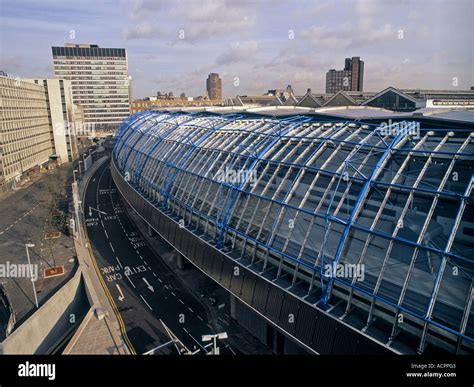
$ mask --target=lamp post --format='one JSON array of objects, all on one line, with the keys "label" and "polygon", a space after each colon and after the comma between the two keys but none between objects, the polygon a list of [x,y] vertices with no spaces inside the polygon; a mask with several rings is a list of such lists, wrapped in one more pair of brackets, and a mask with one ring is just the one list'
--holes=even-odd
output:
[{"label": "lamp post", "polygon": [[30,259],[29,252],[28,248],[33,248],[35,245],[31,243],[26,243],[25,245],[30,272],[30,276],[32,284],[35,300],[36,306],[38,309],[38,301],[35,286],[34,282],[33,275],[32,267]]},{"label": "lamp post", "polygon": [[221,339],[220,340],[229,338],[226,332],[221,332],[223,333],[219,333],[211,335],[203,335],[202,337],[202,341],[205,342],[213,340],[213,350],[212,354],[215,355],[219,355],[220,353],[219,347],[217,347],[217,339]]}]

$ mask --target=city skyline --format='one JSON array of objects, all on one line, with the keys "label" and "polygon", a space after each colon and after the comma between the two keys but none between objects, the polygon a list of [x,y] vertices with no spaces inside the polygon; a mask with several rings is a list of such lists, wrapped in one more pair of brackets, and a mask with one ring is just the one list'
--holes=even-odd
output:
[{"label": "city skyline", "polygon": [[[222,78],[223,96],[227,98],[240,94],[261,94],[268,89],[292,84],[296,94],[303,94],[308,87],[316,91],[324,91],[326,70],[339,67],[344,57],[360,56],[365,62],[364,90],[373,91],[389,87],[463,90],[474,85],[472,49],[472,1],[405,2],[383,1],[345,1],[338,7],[331,7],[331,2],[285,1],[271,2],[246,2],[242,5],[224,1],[209,1],[200,3],[200,7],[190,7],[188,2],[139,1],[60,3],[50,1],[17,3],[2,0],[2,25],[1,44],[3,53],[0,68],[13,76],[26,77],[52,77],[53,66],[50,54],[51,47],[71,43],[95,43],[103,47],[123,47],[128,51],[133,99],[154,95],[159,90],[185,91],[187,95],[203,95],[205,91],[204,78],[211,72],[217,72]],[[106,20],[108,28],[102,29]]]}]

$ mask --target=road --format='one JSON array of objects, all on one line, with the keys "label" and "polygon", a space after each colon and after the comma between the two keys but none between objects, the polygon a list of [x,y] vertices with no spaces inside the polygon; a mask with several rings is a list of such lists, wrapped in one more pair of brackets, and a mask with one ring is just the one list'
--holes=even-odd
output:
[{"label": "road", "polygon": [[[91,178],[86,194],[83,208],[87,232],[100,273],[125,323],[127,335],[137,353],[144,353],[170,340],[161,328],[160,319],[184,344],[189,349],[201,355],[211,351],[210,344],[202,343],[201,335],[214,333],[205,309],[192,294],[181,286],[176,276],[145,242],[135,225],[129,220],[119,200],[118,194],[111,176],[109,164],[104,164]],[[224,342],[220,345],[222,354],[231,354],[236,352]]]}]

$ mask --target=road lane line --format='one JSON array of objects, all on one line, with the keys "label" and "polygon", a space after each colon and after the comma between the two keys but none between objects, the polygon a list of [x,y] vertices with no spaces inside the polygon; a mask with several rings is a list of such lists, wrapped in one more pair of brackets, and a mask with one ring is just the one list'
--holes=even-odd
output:
[{"label": "road lane line", "polygon": [[184,302],[180,299],[178,299],[180,303],[184,305]]},{"label": "road lane line", "polygon": [[118,257],[115,255],[115,257],[118,262],[120,267],[123,268],[123,266]]},{"label": "road lane line", "polygon": [[104,232],[107,238],[108,240],[109,238],[109,237],[105,228],[104,227]]},{"label": "road lane line", "polygon": [[176,294],[175,293],[171,291],[171,293],[175,298],[176,296]]},{"label": "road lane line", "polygon": [[197,315],[197,318],[203,322],[204,322],[204,321],[201,316]]},{"label": "road lane line", "polygon": [[189,306],[188,309],[191,313],[195,313],[194,312]]},{"label": "road lane line", "polygon": [[184,331],[203,349],[206,353],[208,352],[204,346],[203,348],[203,345],[191,335],[187,329],[183,327],[183,331]]},{"label": "road lane line", "polygon": [[141,294],[140,296],[145,303],[151,311],[152,310],[153,310],[149,304],[147,302]]},{"label": "road lane line", "polygon": [[133,287],[134,288],[136,288],[132,281],[130,280],[129,276],[128,276],[124,274],[125,276],[131,284]]},{"label": "road lane line", "polygon": [[113,252],[115,253],[115,251],[110,241],[109,240],[109,244]]},{"label": "road lane line", "polygon": [[158,279],[158,280],[161,284],[163,281],[159,278]]}]

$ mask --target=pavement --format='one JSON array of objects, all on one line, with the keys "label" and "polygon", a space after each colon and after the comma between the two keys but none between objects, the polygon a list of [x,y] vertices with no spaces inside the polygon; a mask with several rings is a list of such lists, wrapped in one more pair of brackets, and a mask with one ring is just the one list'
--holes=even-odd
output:
[{"label": "pavement", "polygon": [[[170,337],[176,337],[192,352],[205,354],[211,351],[210,345],[201,342],[201,335],[217,333],[211,323],[213,317],[199,301],[197,297],[184,287],[176,276],[148,245],[135,225],[128,218],[120,201],[110,173],[109,165],[105,165],[98,170],[89,183],[84,202],[84,214],[87,227],[87,232],[101,276],[125,324],[127,337],[137,353],[145,353],[170,341]],[[228,345],[222,344],[221,354],[234,354],[239,352]],[[159,353],[175,353],[177,349],[167,346]]]},{"label": "pavement", "polygon": [[120,339],[117,341],[117,335],[114,334],[114,328],[107,317],[100,319],[97,316],[94,309],[91,309],[82,322],[81,326],[74,336],[65,348],[62,354],[73,355],[80,355],[84,354],[89,355],[116,354],[122,354],[126,353]]},{"label": "pavement", "polygon": [[[0,201],[0,264],[28,264],[25,243],[32,243],[36,246],[29,248],[31,263],[38,268],[38,279],[35,283],[36,295],[40,305],[44,302],[72,277],[77,266],[77,262],[74,247],[73,239],[69,234],[67,228],[50,224],[51,209],[49,205],[51,197],[55,195],[56,207],[56,214],[66,218],[71,198],[70,187],[72,177],[66,178],[68,165],[64,165],[54,170],[40,174],[36,179],[26,186],[4,197]],[[16,318],[16,327],[24,321],[36,310],[35,296],[30,278],[7,276],[0,278],[0,282],[4,287],[10,299]],[[64,265],[64,275],[48,278],[43,278],[44,269],[51,267]],[[47,232],[60,231],[53,239],[44,239]],[[62,175],[60,179],[54,179],[60,171]]]}]

